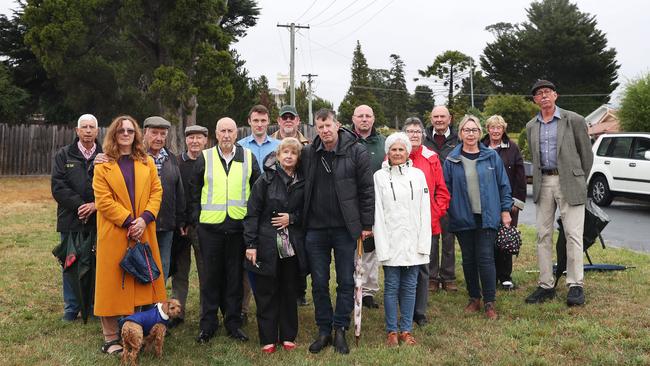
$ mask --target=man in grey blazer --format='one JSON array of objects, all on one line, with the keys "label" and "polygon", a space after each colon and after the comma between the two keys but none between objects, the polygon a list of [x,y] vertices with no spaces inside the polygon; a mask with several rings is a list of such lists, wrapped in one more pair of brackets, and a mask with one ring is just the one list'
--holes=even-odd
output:
[{"label": "man in grey blazer", "polygon": [[540,275],[537,289],[526,299],[526,303],[541,303],[555,296],[553,272],[553,252],[552,237],[554,229],[555,211],[559,209],[565,233],[567,245],[567,276],[566,281],[569,288],[567,299],[567,306],[583,305],[585,301],[583,286],[583,233],[585,204],[587,197],[586,181],[593,162],[593,155],[584,117],[573,112],[559,108],[555,103],[558,96],[554,84],[546,80],[538,80],[533,86],[531,90],[535,103],[540,107],[540,112],[526,126],[527,140],[532,157],[533,171],[533,199],[536,204],[537,248]]}]

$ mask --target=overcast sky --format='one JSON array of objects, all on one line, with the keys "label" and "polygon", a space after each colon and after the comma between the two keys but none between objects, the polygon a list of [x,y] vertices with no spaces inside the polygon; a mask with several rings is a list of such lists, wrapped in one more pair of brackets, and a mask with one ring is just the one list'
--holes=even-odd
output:
[{"label": "overcast sky", "polygon": [[[296,36],[296,80],[306,80],[299,75],[310,73],[318,75],[314,84],[315,93],[338,106],[349,86],[352,55],[357,39],[361,42],[362,49],[371,68],[390,68],[389,55],[393,53],[400,55],[406,66],[406,76],[410,92],[416,86],[412,79],[418,76],[417,71],[431,64],[436,56],[447,50],[458,50],[478,60],[486,43],[494,40],[493,35],[484,30],[486,26],[499,22],[519,23],[526,20],[525,9],[532,3],[527,0],[487,1],[456,0],[452,1],[416,0],[258,0],[261,12],[257,25],[242,39],[234,45],[244,59],[251,76],[267,75],[271,87],[275,87],[278,73],[289,74],[289,32],[287,28],[278,28],[277,24],[293,23],[311,26],[299,31]],[[650,43],[647,39],[650,8],[650,1],[574,0],[581,11],[596,15],[597,28],[605,32],[610,46],[617,50],[617,59],[620,65],[619,80],[622,84],[650,70]],[[0,0],[0,11],[6,13],[15,6],[12,0]],[[615,93],[615,104],[620,88]]]}]

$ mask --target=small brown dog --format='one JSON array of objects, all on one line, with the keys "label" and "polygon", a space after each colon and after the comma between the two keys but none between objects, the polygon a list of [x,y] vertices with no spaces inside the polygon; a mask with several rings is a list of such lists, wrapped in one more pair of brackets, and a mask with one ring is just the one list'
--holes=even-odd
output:
[{"label": "small brown dog", "polygon": [[161,357],[165,334],[169,320],[178,317],[181,313],[181,305],[179,301],[175,299],[170,299],[162,303],[158,303],[153,307],[147,311],[136,313],[125,318],[121,332],[123,347],[123,351],[121,365],[137,365],[137,359],[139,352],[144,344],[146,352],[153,350],[157,357]]}]

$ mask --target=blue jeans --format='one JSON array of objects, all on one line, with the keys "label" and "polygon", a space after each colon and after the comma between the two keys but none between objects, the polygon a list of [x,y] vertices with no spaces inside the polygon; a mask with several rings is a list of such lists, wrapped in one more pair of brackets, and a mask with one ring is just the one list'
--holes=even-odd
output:
[{"label": "blue jeans", "polygon": [[[80,308],[76,298],[72,285],[72,280],[62,271],[63,296],[64,304],[64,313],[79,314]],[[65,235],[69,235],[69,233],[60,232],[60,238],[63,242]]]},{"label": "blue jeans", "polygon": [[173,238],[173,231],[157,231],[156,234],[163,268],[163,272],[165,281],[166,281],[169,275],[170,266],[171,258],[171,253]]},{"label": "blue jeans", "polygon": [[[315,310],[315,319],[321,335],[330,335],[333,328],[348,328],[350,321],[350,317],[354,304],[354,255],[356,247],[355,241],[344,226],[343,228],[315,229],[307,230],[305,244],[307,257],[310,265],[312,281],[312,292]],[[337,296],[335,313],[333,310],[329,289],[331,254],[334,249],[335,266],[337,286],[336,291]]]},{"label": "blue jeans", "polygon": [[[411,333],[415,303],[417,282],[420,266],[383,266],[384,270],[384,304],[386,327],[387,332],[407,331]],[[398,303],[400,312],[399,329],[397,316],[398,310]]]},{"label": "blue jeans", "polygon": [[492,229],[476,229],[472,230],[462,231],[456,233],[461,248],[462,256],[462,265],[466,284],[470,298],[477,299],[481,299],[481,287],[484,302],[492,302],[496,300],[496,272],[494,258],[494,250],[496,235],[496,230]]}]

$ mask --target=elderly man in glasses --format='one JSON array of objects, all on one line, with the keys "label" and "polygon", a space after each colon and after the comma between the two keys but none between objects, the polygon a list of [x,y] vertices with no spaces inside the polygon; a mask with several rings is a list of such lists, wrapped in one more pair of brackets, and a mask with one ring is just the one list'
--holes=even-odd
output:
[{"label": "elderly man in glasses", "polygon": [[280,140],[289,137],[293,137],[299,140],[301,144],[306,145],[311,142],[300,132],[300,124],[301,120],[295,107],[291,105],[285,105],[281,107],[277,121],[279,127],[277,131],[271,135],[271,137]]},{"label": "elderly man in glasses", "polygon": [[552,237],[554,229],[555,213],[558,208],[566,235],[567,273],[566,283],[569,288],[567,298],[567,306],[583,305],[585,301],[583,286],[583,233],[585,204],[587,197],[586,179],[593,165],[593,155],[584,117],[570,111],[559,108],[555,103],[558,96],[555,85],[547,80],[538,80],[530,90],[536,104],[540,107],[540,111],[526,126],[528,145],[532,155],[533,171],[533,199],[536,204],[537,249],[540,274],[537,289],[526,299],[526,303],[541,303],[555,297],[553,271],[553,256]]}]

